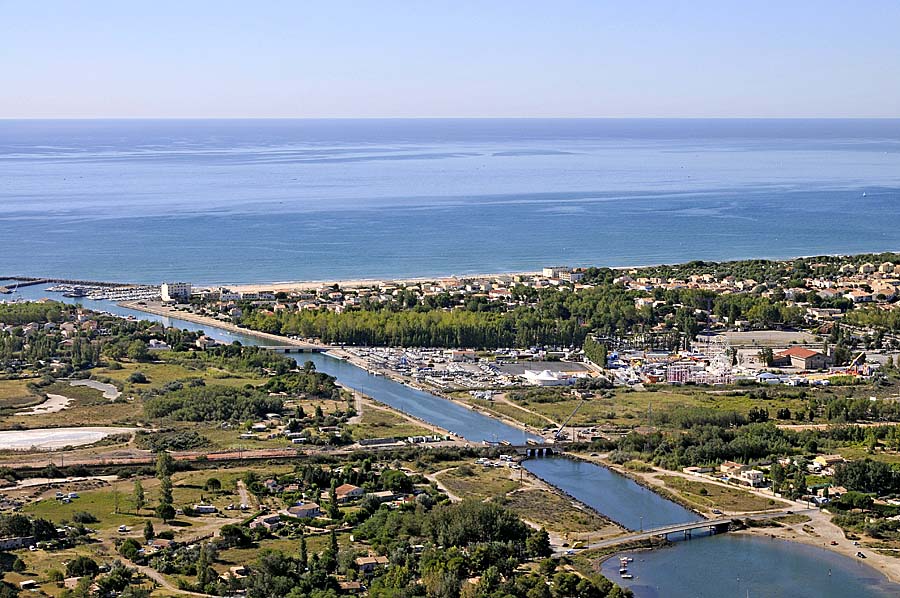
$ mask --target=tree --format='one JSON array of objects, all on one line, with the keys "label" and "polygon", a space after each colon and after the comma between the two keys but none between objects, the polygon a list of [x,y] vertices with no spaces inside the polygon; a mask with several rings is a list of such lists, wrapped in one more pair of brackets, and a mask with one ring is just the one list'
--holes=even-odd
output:
[{"label": "tree", "polygon": [[174,467],[174,461],[171,456],[167,451],[160,451],[157,457],[156,468],[156,476],[161,479],[169,476],[173,473]]},{"label": "tree", "polygon": [[160,486],[160,505],[167,505],[171,506],[173,503],[173,492],[171,479],[169,476],[162,478]]},{"label": "tree", "polygon": [[205,589],[207,585],[217,578],[217,574],[210,564],[210,557],[209,553],[211,548],[208,544],[202,544],[200,547],[197,565],[197,581],[201,589]]},{"label": "tree", "polygon": [[224,545],[230,547],[247,547],[251,546],[253,542],[246,529],[240,526],[232,524],[227,524],[222,527],[220,531],[220,536]]},{"label": "tree", "polygon": [[341,517],[341,512],[337,502],[336,487],[336,480],[332,479],[329,492],[329,502],[328,511],[330,519],[337,519]]},{"label": "tree", "polygon": [[770,473],[773,483],[773,492],[779,493],[786,479],[785,468],[779,463],[775,461],[770,468]]},{"label": "tree", "polygon": [[214,477],[210,477],[206,482],[204,486],[204,489],[209,492],[219,492],[222,487],[220,480]]},{"label": "tree", "polygon": [[155,511],[158,517],[164,521],[162,522],[167,522],[173,520],[176,514],[174,507],[170,504],[163,503],[158,506]]},{"label": "tree", "polygon": [[119,554],[125,558],[133,561],[140,555],[141,545],[133,538],[127,538],[119,547]]},{"label": "tree", "polygon": [[146,499],[144,490],[142,484],[140,480],[135,480],[134,484],[133,493],[133,502],[136,513],[140,513],[140,511],[144,508]]},{"label": "tree", "polygon": [[150,542],[149,541],[155,537],[155,532],[153,524],[151,520],[146,520],[143,531],[143,535],[146,541]]},{"label": "tree", "polygon": [[757,355],[760,361],[767,367],[772,367],[774,364],[774,354],[772,349],[767,347],[760,350]]},{"label": "tree", "polygon": [[309,560],[307,543],[305,535],[302,531],[301,533],[299,552],[299,561],[302,569],[306,569],[308,565]]},{"label": "tree", "polygon": [[134,340],[129,345],[127,351],[127,356],[134,361],[148,361],[150,358],[150,353],[146,344],[142,341],[138,340]]},{"label": "tree", "polygon": [[92,558],[85,556],[78,556],[66,563],[66,577],[92,577],[96,576],[99,571],[99,566]]},{"label": "tree", "polygon": [[530,534],[526,539],[525,546],[526,552],[533,558],[549,557],[552,553],[549,535],[545,529],[541,528],[540,530],[536,530]]}]

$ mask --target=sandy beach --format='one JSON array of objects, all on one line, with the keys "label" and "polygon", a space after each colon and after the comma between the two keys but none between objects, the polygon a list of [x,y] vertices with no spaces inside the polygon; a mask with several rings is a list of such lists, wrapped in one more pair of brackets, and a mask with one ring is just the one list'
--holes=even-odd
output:
[{"label": "sandy beach", "polygon": [[529,277],[541,275],[541,271],[531,271],[527,272],[513,272],[487,273],[437,276],[426,276],[410,278],[373,278],[334,280],[284,281],[265,283],[225,283],[213,285],[197,285],[211,287],[224,286],[234,291],[239,292],[313,290],[323,286],[330,286],[337,285],[341,288],[359,288],[377,286],[384,284],[405,285],[412,285],[450,279],[462,280],[469,279],[483,279],[487,278],[524,276]]}]

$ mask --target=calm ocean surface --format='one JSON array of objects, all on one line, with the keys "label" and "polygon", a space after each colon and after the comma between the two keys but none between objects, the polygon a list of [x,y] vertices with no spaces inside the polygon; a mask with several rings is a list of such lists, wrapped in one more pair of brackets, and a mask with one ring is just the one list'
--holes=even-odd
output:
[{"label": "calm ocean surface", "polygon": [[900,249],[900,120],[336,120],[238,121],[0,121],[0,276],[19,274],[149,282],[167,279],[224,282],[434,275],[538,269],[549,262],[576,265],[632,265],[702,259],[771,257]]}]

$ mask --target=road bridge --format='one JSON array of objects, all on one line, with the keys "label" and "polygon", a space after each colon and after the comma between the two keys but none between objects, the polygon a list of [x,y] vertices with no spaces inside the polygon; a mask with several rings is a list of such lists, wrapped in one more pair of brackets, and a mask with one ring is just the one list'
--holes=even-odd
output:
[{"label": "road bridge", "polygon": [[763,521],[793,514],[808,514],[816,511],[816,509],[806,509],[797,511],[786,510],[755,514],[739,517],[721,517],[713,519],[705,519],[700,521],[659,527],[635,532],[594,543],[584,547],[584,549],[590,549],[607,548],[629,543],[656,538],[668,539],[671,534],[680,534],[685,538],[692,538],[692,531],[705,530],[713,534],[725,533],[737,522],[747,519],[758,521]]}]

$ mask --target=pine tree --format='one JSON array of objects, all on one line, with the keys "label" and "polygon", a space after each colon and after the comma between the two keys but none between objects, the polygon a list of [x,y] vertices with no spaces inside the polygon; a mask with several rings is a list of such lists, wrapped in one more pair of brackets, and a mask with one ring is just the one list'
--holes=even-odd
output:
[{"label": "pine tree", "polygon": [[145,505],[145,493],[140,480],[135,480],[134,484],[133,495],[133,502],[136,514],[140,512]]},{"label": "pine tree", "polygon": [[306,539],[305,534],[301,534],[300,543],[300,563],[304,571],[308,564],[308,552],[307,543]]}]

